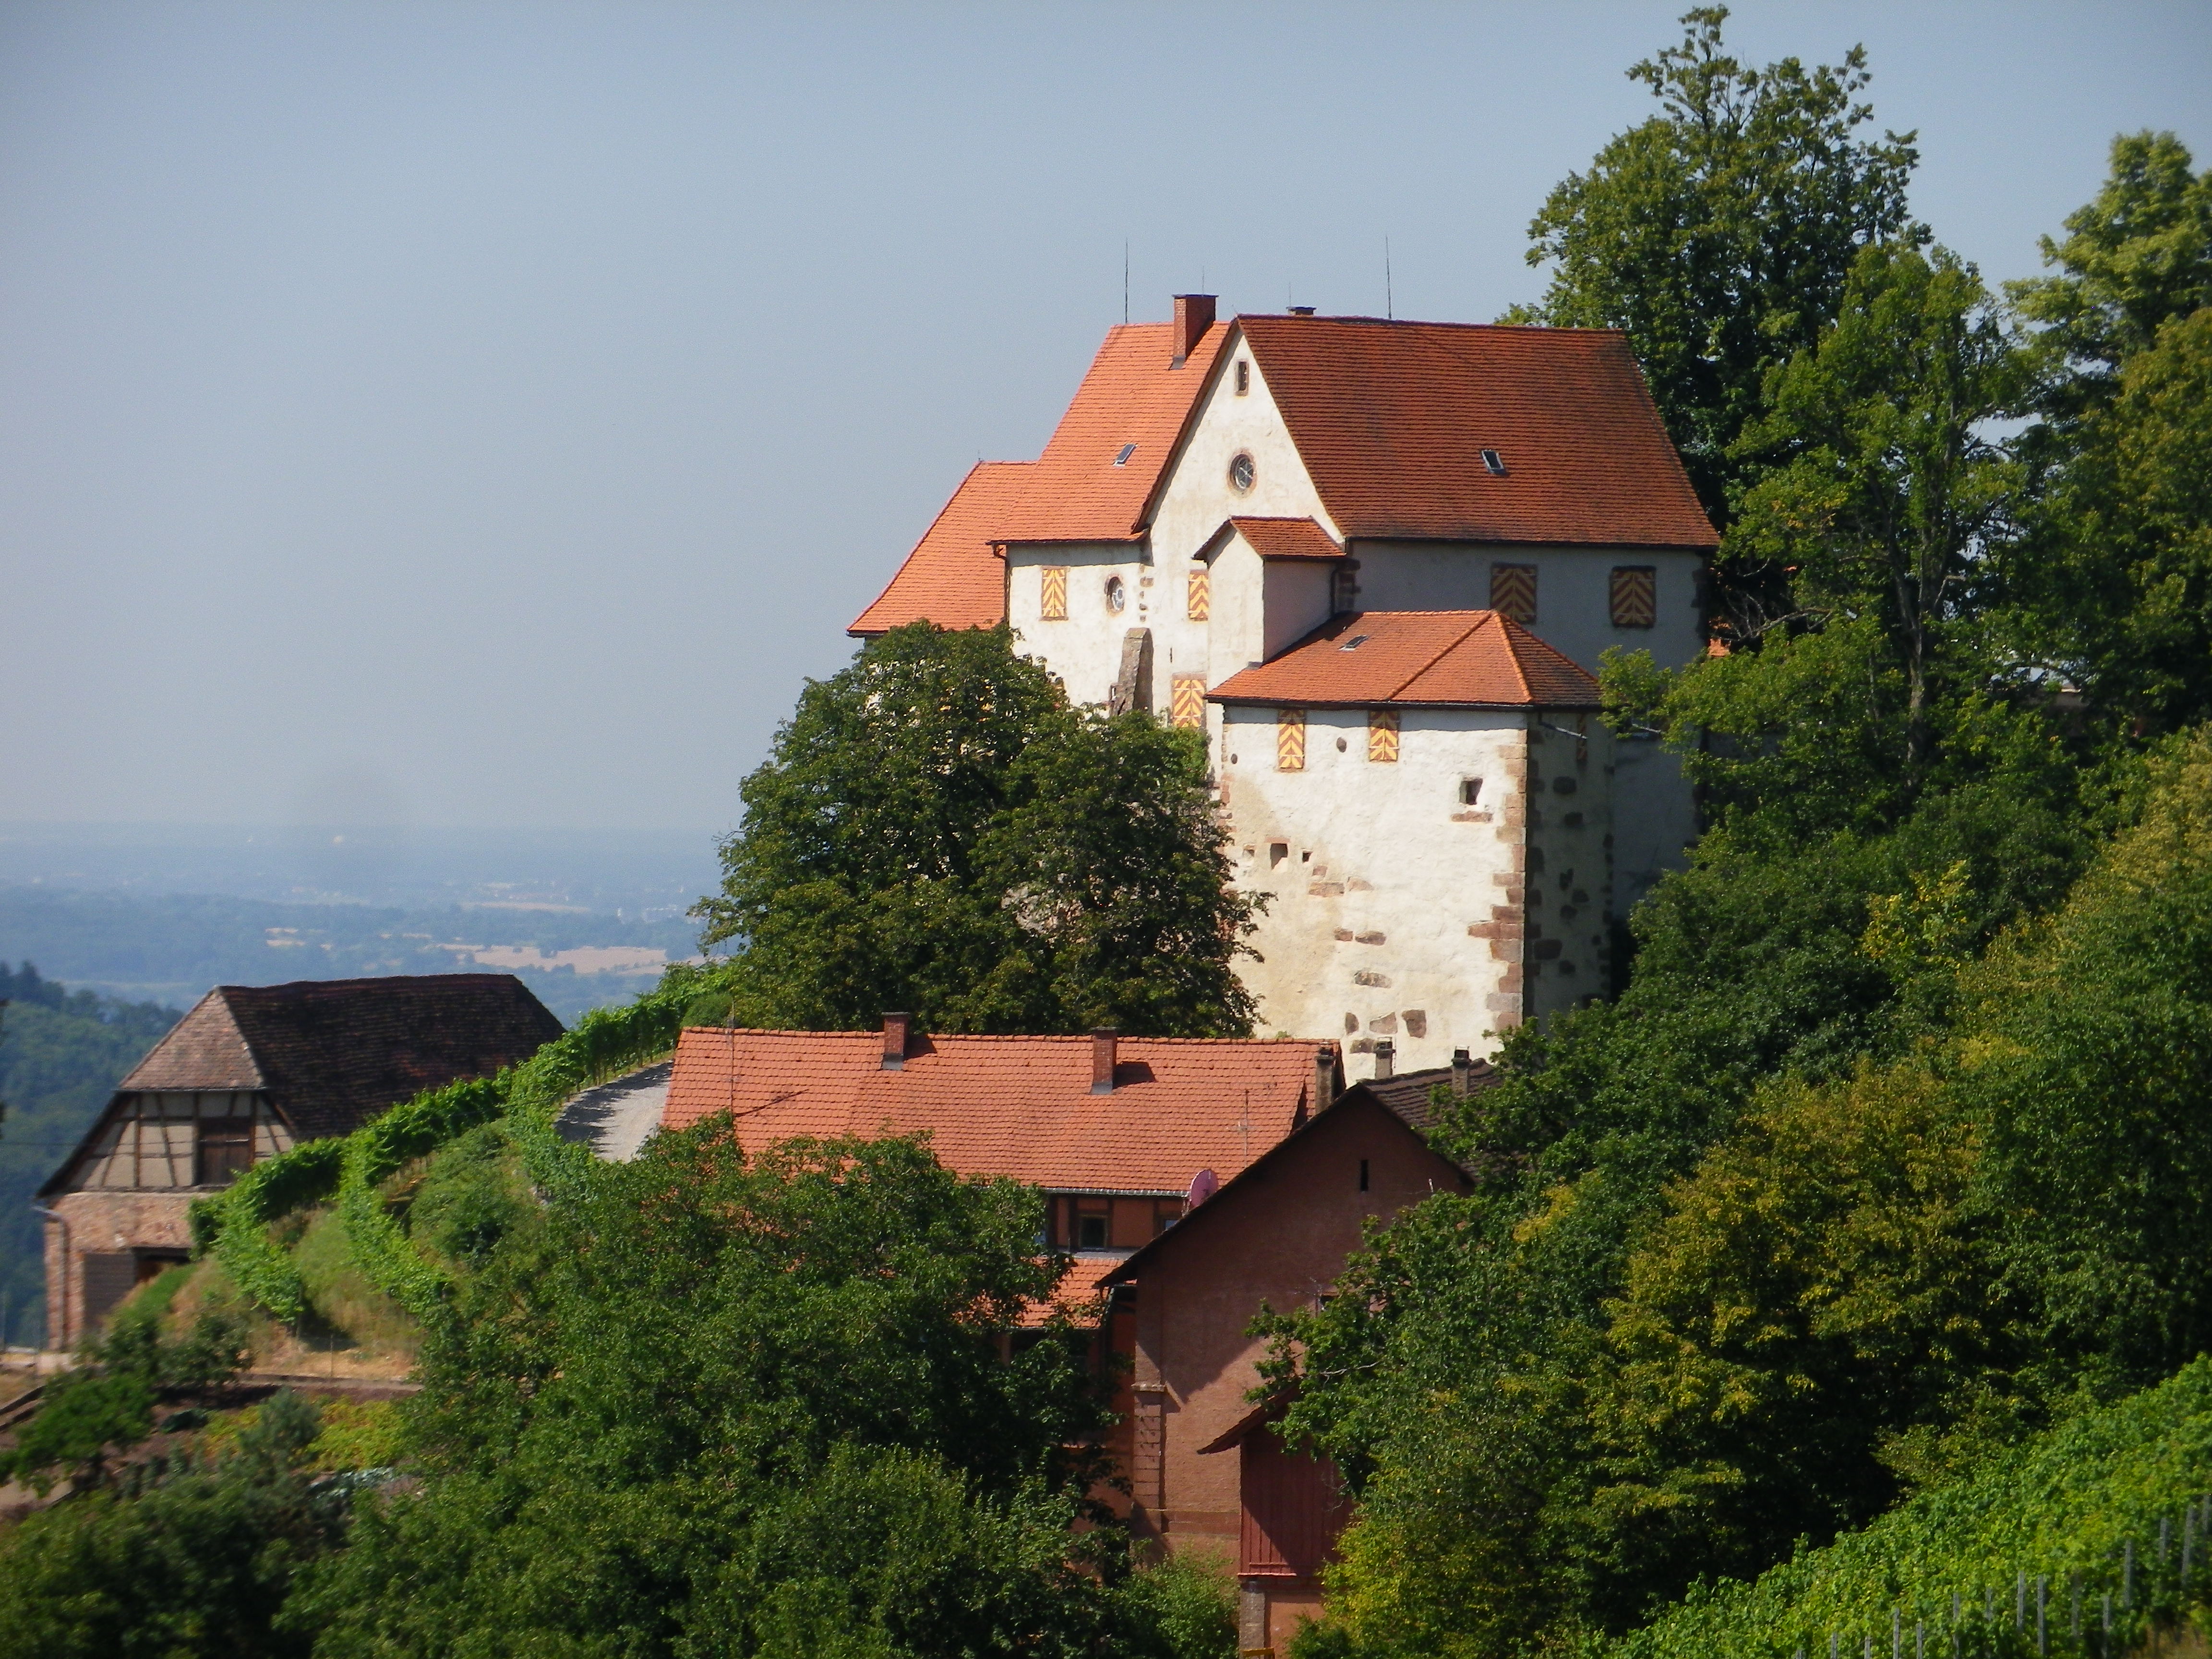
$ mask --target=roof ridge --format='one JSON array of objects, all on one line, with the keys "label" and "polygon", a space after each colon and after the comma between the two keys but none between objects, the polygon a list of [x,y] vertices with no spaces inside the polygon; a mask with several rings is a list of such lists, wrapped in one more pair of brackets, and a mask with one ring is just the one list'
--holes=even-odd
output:
[{"label": "roof ridge", "polygon": [[[1194,1047],[1203,1045],[1287,1048],[1334,1042],[1334,1039],[1306,1039],[1290,1037],[1188,1037],[1159,1036],[1123,1032],[1117,1035],[1120,1042],[1172,1044]],[[1083,1044],[1092,1041],[1090,1033],[973,1033],[935,1032],[917,1025],[914,1034],[938,1042],[1028,1043],[1042,1042]],[[713,1031],[732,1036],[769,1036],[795,1037],[878,1039],[882,1033],[876,1026],[831,1030],[810,1030],[796,1028],[756,1028],[703,1025],[683,1027],[686,1030]]]},{"label": "roof ridge", "polygon": [[1432,319],[1383,318],[1352,313],[1297,317],[1271,313],[1238,313],[1229,320],[1239,325],[1249,321],[1304,325],[1335,323],[1355,323],[1403,329],[1420,329],[1469,332],[1488,332],[1520,336],[1627,337],[1625,329],[1533,323],[1527,324],[1489,323]]},{"label": "roof ridge", "polygon": [[[1394,700],[1403,695],[1413,683],[1429,672],[1469,639],[1483,624],[1483,614],[1477,613],[1474,621],[1450,638],[1428,659],[1392,688],[1389,696]],[[1527,688],[1524,684],[1522,690],[1525,695]]]}]

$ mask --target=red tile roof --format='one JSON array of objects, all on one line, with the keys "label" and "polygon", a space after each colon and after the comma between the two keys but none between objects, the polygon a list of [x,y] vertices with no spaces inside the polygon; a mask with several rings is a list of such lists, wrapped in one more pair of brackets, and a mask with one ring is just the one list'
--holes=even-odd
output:
[{"label": "red tile roof", "polygon": [[1311,518],[1231,517],[1223,528],[1234,528],[1263,559],[1320,559],[1343,558],[1346,551]]},{"label": "red tile roof", "polygon": [[947,629],[990,628],[1004,619],[1004,567],[993,545],[995,527],[1019,493],[1035,464],[1024,462],[979,462],[971,471],[881,594],[846,630],[854,636],[870,636],[922,618]]},{"label": "red tile roof", "polygon": [[[1718,540],[1693,494],[1624,336],[1616,331],[1401,322],[1369,319],[1243,315],[1237,320],[1334,523],[1348,537],[1711,549]],[[1486,447],[1501,455],[1506,476],[1492,476],[1481,457]]]},{"label": "red tile roof", "polygon": [[901,1071],[883,1071],[881,1032],[805,1032],[693,1028],[682,1032],[662,1123],[682,1128],[720,1111],[732,1112],[740,1144],[753,1151],[788,1137],[930,1133],[938,1158],[962,1175],[1006,1176],[1060,1190],[1182,1194],[1201,1168],[1225,1181],[1290,1132],[1311,1085],[1319,1042],[1123,1038],[1118,1047],[1117,1087],[1106,1096],[1091,1093],[1091,1039],[1086,1036],[915,1036]]},{"label": "red tile roof", "polygon": [[[1127,1252],[1106,1255],[1086,1255],[1073,1256],[1050,1302],[1080,1320],[1095,1320],[1100,1312],[1100,1281],[1121,1265]],[[1031,1303],[1025,1308],[1018,1323],[1025,1328],[1043,1326],[1054,1308],[1045,1304]]]},{"label": "red tile roof", "polygon": [[[1000,542],[1112,542],[1134,540],[1142,535],[1147,507],[1231,331],[1218,322],[1208,330],[1181,368],[1171,368],[1175,330],[1172,324],[1125,325],[1111,329],[1060,422],[1028,477],[1018,499],[1000,515],[994,536]],[[1116,458],[1131,445],[1128,459],[1117,467]]]},{"label": "red tile roof", "polygon": [[1234,674],[1208,695],[1216,702],[1325,706],[1425,706],[1595,708],[1601,706],[1597,683],[1587,672],[1517,623],[1491,611],[1353,612],[1334,618],[1273,659]]}]

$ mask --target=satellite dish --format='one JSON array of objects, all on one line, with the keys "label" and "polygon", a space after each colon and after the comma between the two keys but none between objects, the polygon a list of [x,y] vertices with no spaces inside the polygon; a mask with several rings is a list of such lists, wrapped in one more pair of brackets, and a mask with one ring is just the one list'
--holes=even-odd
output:
[{"label": "satellite dish", "polygon": [[1220,1183],[1214,1171],[1209,1168],[1200,1169],[1193,1178],[1188,1190],[1187,1201],[1189,1207],[1194,1208],[1206,1200],[1218,1190]]}]

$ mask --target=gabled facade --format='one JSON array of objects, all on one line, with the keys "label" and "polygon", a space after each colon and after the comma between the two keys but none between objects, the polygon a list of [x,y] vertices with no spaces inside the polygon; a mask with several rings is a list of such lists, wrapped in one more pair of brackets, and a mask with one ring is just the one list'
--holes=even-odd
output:
[{"label": "gabled facade", "polygon": [[[1587,690],[1462,705],[1484,722],[1371,702],[1373,714],[1416,719],[1393,775],[1340,768],[1291,816],[1281,791],[1243,789],[1245,740],[1222,746],[1257,700],[1220,694],[1346,615],[1495,612],[1589,676],[1607,648],[1648,649],[1662,665],[1687,664],[1705,649],[1704,566],[1716,542],[1622,337],[1612,331],[1440,325],[1298,314],[1216,319],[1210,296],[1182,295],[1173,322],[1114,329],[1038,462],[963,489],[960,546],[950,555],[934,531],[853,631],[865,635],[920,617],[972,626],[989,556],[1000,562],[1001,617],[1079,702],[1144,710],[1206,732],[1235,843],[1249,867],[1285,841],[1299,864],[1348,871],[1375,890],[1376,847],[1352,830],[1404,810],[1380,803],[1425,789],[1427,818],[1395,861],[1456,930],[1450,950],[1405,963],[1409,980],[1454,977],[1471,939],[1521,975],[1492,974],[1476,1006],[1439,1015],[1437,996],[1368,998],[1401,974],[1365,964],[1340,985],[1310,949],[1313,917],[1271,911],[1254,943],[1270,962],[1249,974],[1267,1028],[1310,1038],[1393,1034],[1411,1062],[1431,1062],[1607,983],[1601,945],[1554,932],[1555,957],[1522,956],[1526,930],[1544,928],[1490,860],[1456,857],[1476,838],[1445,831],[1468,810],[1492,811],[1496,827],[1588,830],[1595,850],[1571,852],[1565,903],[1604,933],[1679,857],[1697,830],[1692,800],[1678,767],[1646,739],[1601,739]],[[1282,724],[1316,723],[1352,753],[1357,708],[1298,699],[1297,685],[1277,681]],[[1327,933],[1390,933],[1346,888]],[[1530,767],[1550,789],[1566,780],[1583,797],[1571,807],[1528,793]],[[1529,757],[1565,736],[1573,761],[1547,769]],[[1486,779],[1486,801],[1458,799],[1468,776]],[[1480,772],[1464,750],[1490,744]]]},{"label": "gabled facade", "polygon": [[1430,1148],[1425,1135],[1438,1088],[1462,1095],[1495,1082],[1487,1066],[1462,1058],[1457,1065],[1356,1084],[1162,1235],[1104,1276],[1132,1366],[1134,1422],[1127,1439],[1132,1525],[1169,1551],[1208,1553],[1233,1569],[1240,1585],[1242,1651],[1285,1651],[1299,1620],[1321,1613],[1320,1571],[1349,1512],[1333,1468],[1300,1447],[1286,1446],[1269,1425],[1275,1413],[1254,1401],[1267,1345],[1248,1333],[1263,1304],[1279,1313],[1310,1310],[1334,1293],[1346,1260],[1361,1244],[1364,1229],[1437,1193],[1466,1193],[1474,1184],[1468,1174]]},{"label": "gabled facade", "polygon": [[189,1205],[222,1188],[249,1168],[303,1141],[349,1133],[386,1109],[433,1086],[489,1074],[526,1058],[562,1030],[557,1019],[512,975],[449,975],[217,988],[204,997],[120,1084],[108,1107],[39,1194],[45,1220],[48,1346],[71,1347],[137,1285],[190,1255]]}]

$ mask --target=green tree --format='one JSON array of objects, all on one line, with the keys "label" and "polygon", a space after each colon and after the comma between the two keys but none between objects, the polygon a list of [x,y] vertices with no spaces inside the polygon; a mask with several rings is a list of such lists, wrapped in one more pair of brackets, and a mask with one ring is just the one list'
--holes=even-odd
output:
[{"label": "green tree", "polygon": [[2212,716],[2212,305],[2162,325],[2151,343],[2126,358],[2106,395],[2069,434],[2073,453],[2033,515],[2028,536],[2005,562],[2009,621],[2023,657],[2080,687],[2094,725],[2118,742],[2170,732]]},{"label": "green tree", "polygon": [[1064,1264],[1037,1253],[1042,1202],[1033,1188],[954,1176],[915,1141],[790,1143],[749,1160],[723,1121],[658,1136],[635,1162],[597,1170],[588,1195],[499,1242],[427,1349],[410,1419],[423,1484],[363,1508],[349,1549],[319,1575],[293,1616],[325,1630],[319,1653],[613,1651],[637,1654],[1085,1652],[1117,1631],[1133,1643],[1159,1626],[1122,1593],[1127,1566],[1110,1528],[1070,1539],[1097,1463],[1086,1445],[1105,1419],[1081,1334],[1054,1320],[1005,1345],[1027,1309],[1047,1299]]},{"label": "green tree", "polygon": [[319,1426],[313,1405],[286,1393],[266,1404],[234,1451],[213,1463],[191,1462],[159,1468],[133,1496],[103,1489],[35,1512],[0,1534],[0,1648],[21,1659],[106,1659],[117,1655],[158,1655],[182,1659],[268,1659],[308,1654],[314,1642],[312,1631],[280,1632],[276,1622],[301,1568],[338,1545],[344,1533],[343,1500],[316,1489],[300,1465]]},{"label": "green tree", "polygon": [[767,762],[742,787],[744,821],[723,847],[724,888],[696,907],[708,945],[733,940],[739,949],[724,978],[731,1018],[809,1029],[860,1029],[896,1007],[946,1031],[1073,1031],[1110,1021],[1134,1032],[1176,1036],[1243,1035],[1254,1009],[1233,969],[1252,927],[1251,902],[1231,890],[1224,830],[1208,798],[1203,744],[1144,714],[1075,710],[1042,666],[1017,654],[1007,629],[946,631],[918,623],[866,643],[848,669],[807,687]]},{"label": "green tree", "polygon": [[2194,174],[2191,153],[2172,133],[2144,131],[2113,140],[2110,175],[2096,198],[2066,219],[2066,239],[2041,238],[2044,261],[2065,273],[2009,283],[2006,289],[2022,315],[2042,326],[2036,340],[2044,372],[2043,405],[2062,428],[2118,392],[2120,369],[2130,356],[2151,346],[2163,326],[2212,304],[2212,171]]},{"label": "green tree", "polygon": [[[1726,52],[1721,35],[1727,9],[1701,6],[1684,15],[1685,39],[1629,70],[1661,100],[1662,112],[1607,143],[1585,173],[1573,173],[1553,191],[1530,226],[1529,263],[1553,267],[1543,300],[1510,319],[1626,331],[1707,513],[1724,526],[1757,464],[1736,451],[1737,438],[1760,410],[1767,376],[1817,341],[1840,309],[1860,250],[1878,240],[1925,240],[1906,209],[1906,185],[1917,158],[1911,133],[1873,142],[1855,136],[1872,111],[1855,98],[1869,82],[1863,48],[1852,48],[1841,64],[1806,69],[1796,58],[1753,69]],[[1738,598],[1756,610],[1762,571],[1724,569]]]},{"label": "green tree", "polygon": [[1878,243],[1862,251],[1852,266],[1837,319],[1815,347],[1797,355],[1771,378],[1765,411],[1747,426],[1735,448],[1760,460],[1763,476],[1747,491],[1728,541],[1736,557],[1791,571],[1794,608],[1815,617],[1863,617],[1877,624],[1903,680],[1901,750],[1887,758],[1912,778],[1932,761],[1934,702],[1946,691],[1963,689],[1955,672],[1944,685],[1946,647],[1965,617],[1989,543],[2007,527],[2018,479],[2015,464],[1987,434],[1987,424],[2015,405],[2023,388],[2019,353],[1975,273],[1948,253]]}]

